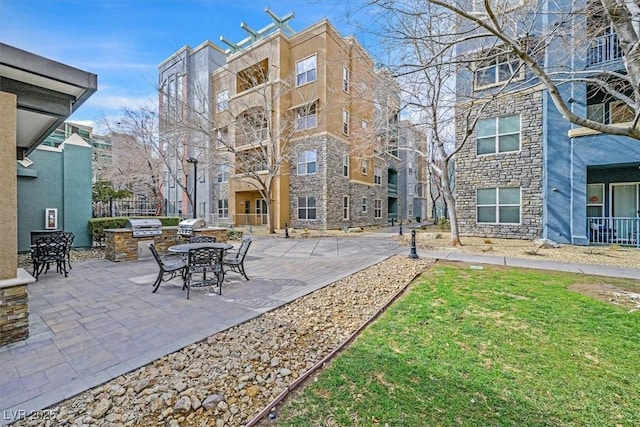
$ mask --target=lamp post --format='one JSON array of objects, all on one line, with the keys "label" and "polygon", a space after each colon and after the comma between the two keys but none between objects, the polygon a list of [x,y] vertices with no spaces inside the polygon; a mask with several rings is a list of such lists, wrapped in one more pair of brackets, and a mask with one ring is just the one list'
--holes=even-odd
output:
[{"label": "lamp post", "polygon": [[197,218],[196,208],[197,206],[197,182],[198,178],[197,173],[197,167],[198,161],[197,159],[193,157],[189,157],[186,162],[193,164],[194,166],[194,184],[193,205],[193,218]]}]

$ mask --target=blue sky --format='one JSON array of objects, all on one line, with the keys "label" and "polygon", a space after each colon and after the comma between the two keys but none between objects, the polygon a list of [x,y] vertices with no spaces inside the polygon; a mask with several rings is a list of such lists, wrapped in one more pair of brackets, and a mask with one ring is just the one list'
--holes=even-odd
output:
[{"label": "blue sky", "polygon": [[256,31],[272,22],[264,11],[267,6],[279,16],[292,12],[296,15],[290,24],[297,32],[324,18],[329,19],[343,35],[353,34],[358,37],[357,25],[350,11],[357,10],[360,0],[284,0],[274,1],[240,0],[231,1],[219,0],[0,0],[0,41],[8,44],[98,75],[98,91],[71,117],[72,121],[92,124],[103,116],[117,116],[124,106],[132,108],[156,103],[157,65],[186,44],[194,48],[207,39],[224,47],[219,40],[220,35],[236,43],[247,36],[240,26],[243,21]]}]

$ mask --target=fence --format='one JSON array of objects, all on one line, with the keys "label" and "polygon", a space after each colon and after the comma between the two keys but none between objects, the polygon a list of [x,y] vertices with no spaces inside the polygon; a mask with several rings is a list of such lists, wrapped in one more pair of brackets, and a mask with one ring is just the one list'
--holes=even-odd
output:
[{"label": "fence", "polygon": [[606,244],[616,244],[620,245],[640,247],[640,217],[588,217],[589,240],[593,243]]},{"label": "fence", "polygon": [[96,218],[122,216],[157,216],[162,214],[161,210],[158,205],[146,198],[128,198],[124,199],[114,199],[107,201],[93,201],[93,217]]}]

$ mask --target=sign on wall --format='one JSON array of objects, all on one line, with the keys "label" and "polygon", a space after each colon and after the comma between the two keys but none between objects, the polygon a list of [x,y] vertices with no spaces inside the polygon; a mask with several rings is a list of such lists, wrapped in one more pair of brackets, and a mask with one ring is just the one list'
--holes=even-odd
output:
[{"label": "sign on wall", "polygon": [[45,211],[45,229],[57,229],[57,209],[55,208],[46,208]]}]

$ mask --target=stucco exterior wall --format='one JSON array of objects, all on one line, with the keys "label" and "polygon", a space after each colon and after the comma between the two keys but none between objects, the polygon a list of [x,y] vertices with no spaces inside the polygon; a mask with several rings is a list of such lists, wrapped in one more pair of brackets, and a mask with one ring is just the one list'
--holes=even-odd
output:
[{"label": "stucco exterior wall", "polygon": [[17,261],[16,252],[17,244],[16,237],[17,233],[16,222],[16,206],[17,202],[15,154],[16,150],[16,124],[17,116],[16,111],[17,99],[14,94],[0,92],[0,181],[3,185],[0,185],[0,218],[3,218],[0,222],[0,280],[14,278],[16,277]]}]

